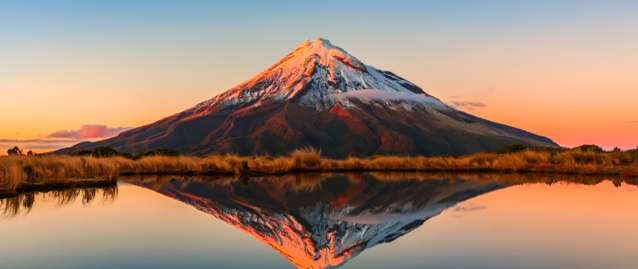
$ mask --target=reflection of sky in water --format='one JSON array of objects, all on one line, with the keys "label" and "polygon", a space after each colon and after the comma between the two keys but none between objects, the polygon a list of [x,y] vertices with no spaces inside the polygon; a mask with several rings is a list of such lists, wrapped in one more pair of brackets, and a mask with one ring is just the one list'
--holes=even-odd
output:
[{"label": "reflection of sky in water", "polygon": [[[595,186],[569,184],[541,185],[521,185],[499,190],[465,201],[429,220],[422,226],[390,243],[376,246],[367,250],[347,263],[343,268],[628,268],[638,268],[634,252],[638,247],[638,234],[634,233],[638,223],[636,187],[626,185],[616,189],[608,181]],[[30,213],[12,218],[0,217],[0,258],[3,268],[293,268],[290,264],[267,246],[229,225],[178,201],[146,189],[123,184],[115,201],[103,202],[97,199],[88,205],[82,205],[81,199],[65,206],[59,206],[53,201],[38,201]]]},{"label": "reflection of sky in water", "polygon": [[175,200],[166,198],[149,190],[129,185],[119,186],[119,193],[115,202],[103,203],[98,199],[84,207],[79,200],[69,205],[60,207],[52,203],[37,202],[30,214],[8,219],[0,219],[0,237],[4,243],[0,244],[0,252],[1,268],[167,268],[290,268],[289,264],[266,246],[256,242],[249,236],[228,225]]},{"label": "reflection of sky in water", "polygon": [[523,185],[495,191],[459,204],[456,208],[484,208],[480,210],[449,210],[425,223],[422,227],[390,244],[382,245],[368,250],[353,260],[343,268],[437,268],[482,268],[487,269],[508,268],[585,268],[616,269],[638,268],[635,251],[638,247],[638,234],[634,232],[638,224],[638,204],[637,187],[624,185],[617,189],[608,181],[595,186],[569,184],[541,185]]}]

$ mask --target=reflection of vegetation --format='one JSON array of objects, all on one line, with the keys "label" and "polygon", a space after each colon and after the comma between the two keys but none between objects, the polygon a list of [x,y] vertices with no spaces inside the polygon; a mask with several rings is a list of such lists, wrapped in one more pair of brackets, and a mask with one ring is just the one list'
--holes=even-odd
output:
[{"label": "reflection of vegetation", "polygon": [[90,204],[93,201],[98,197],[101,197],[103,201],[114,201],[117,197],[117,186],[113,186],[96,188],[72,188],[60,190],[56,190],[47,192],[32,192],[20,193],[13,196],[0,199],[0,215],[9,216],[15,216],[22,213],[29,213],[36,203],[36,201],[46,201],[53,200],[59,205],[66,205],[76,201],[79,197],[84,205]]},{"label": "reflection of vegetation", "polygon": [[352,172],[338,173],[298,173],[279,175],[269,175],[253,177],[247,181],[233,176],[187,176],[163,175],[123,176],[121,180],[135,184],[144,183],[148,186],[152,185],[158,188],[167,183],[179,183],[185,186],[191,183],[205,183],[216,186],[233,184],[239,181],[243,181],[247,184],[263,181],[272,181],[278,184],[289,185],[291,189],[296,190],[305,189],[310,190],[316,188],[318,184],[327,179],[338,177],[347,178],[352,181],[358,181],[371,179],[382,182],[395,181],[416,181],[439,180],[481,181],[496,182],[507,185],[536,184],[544,184],[551,185],[559,183],[590,185],[596,185],[608,180],[618,187],[625,184],[638,186],[638,177],[605,177],[590,175],[544,174],[489,173],[411,172]]},{"label": "reflection of vegetation", "polygon": [[367,158],[352,157],[341,160],[322,158],[317,150],[305,149],[295,151],[288,156],[274,157],[263,156],[243,157],[232,155],[216,155],[204,157],[171,156],[155,155],[134,159],[117,156],[105,158],[99,158],[87,156],[13,156],[0,158],[0,189],[12,190],[31,184],[70,184],[79,181],[71,179],[85,179],[103,178],[107,180],[123,175],[162,174],[207,175],[221,174],[260,175],[267,175],[300,172],[390,171],[455,172],[530,173],[579,174],[590,175],[621,176],[638,176],[638,150],[618,151],[606,152],[596,146],[587,145],[572,149],[531,149],[513,146],[502,153],[496,152],[480,153],[459,157],[423,157],[378,156]]},{"label": "reflection of vegetation", "polygon": [[[348,172],[346,173],[318,173],[290,174],[253,177],[242,184],[250,184],[265,181],[274,186],[279,185],[279,189],[289,189],[295,191],[311,191],[319,188],[322,182],[328,179],[339,178],[354,181],[374,180],[379,182],[443,180],[460,181],[474,181],[495,182],[508,186],[527,184],[545,184],[549,185],[560,183],[595,185],[607,180],[611,182],[618,187],[624,184],[638,186],[638,178],[616,177],[604,177],[588,175],[568,175],[564,174],[550,175],[498,173],[478,173],[416,172],[374,172],[364,173]],[[0,195],[0,215],[13,216],[23,213],[28,213],[37,201],[53,200],[59,205],[67,205],[81,198],[82,204],[88,204],[100,197],[105,201],[113,201],[117,196],[118,190],[116,185],[82,188],[61,188],[57,190],[21,192],[10,194]],[[177,183],[183,187],[193,184],[207,184],[211,186],[229,186],[243,180],[233,176],[194,176],[154,175],[134,176],[121,176],[121,180],[135,184],[142,184],[158,189],[167,184]]]},{"label": "reflection of vegetation", "polygon": [[[189,205],[201,211],[238,228],[276,250],[299,268],[324,268],[322,261],[338,261],[330,264],[336,267],[367,249],[381,242],[391,242],[418,227],[447,208],[454,208],[458,202],[499,189],[521,184],[553,184],[561,182],[580,184],[597,184],[603,181],[602,177],[571,175],[494,174],[483,173],[475,174],[451,173],[374,172],[370,173],[302,173],[253,177],[246,181],[237,177],[177,176],[131,176],[124,179],[132,184],[148,188]],[[614,179],[615,184],[621,184],[621,179]]]}]

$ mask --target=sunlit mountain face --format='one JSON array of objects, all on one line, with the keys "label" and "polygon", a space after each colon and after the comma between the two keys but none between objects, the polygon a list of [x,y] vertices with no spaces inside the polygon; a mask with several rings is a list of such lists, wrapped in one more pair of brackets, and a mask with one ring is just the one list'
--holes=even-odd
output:
[{"label": "sunlit mountain face", "polygon": [[235,180],[227,181],[170,181],[163,183],[134,183],[181,201],[234,226],[273,248],[298,268],[337,268],[365,250],[378,244],[391,242],[419,227],[426,221],[462,201],[507,186],[503,183],[456,179],[407,179],[397,180],[366,175],[348,176],[332,176],[307,178],[303,176],[271,179],[267,178],[255,179],[248,182]]}]

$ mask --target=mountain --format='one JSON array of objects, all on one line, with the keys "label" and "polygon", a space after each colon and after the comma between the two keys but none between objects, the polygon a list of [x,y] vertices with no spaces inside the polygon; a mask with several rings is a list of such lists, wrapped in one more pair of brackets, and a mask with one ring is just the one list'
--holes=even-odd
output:
[{"label": "mountain", "polygon": [[132,183],[152,190],[190,205],[201,211],[227,223],[248,234],[272,248],[298,268],[305,269],[318,269],[339,267],[366,250],[379,244],[391,242],[420,227],[428,220],[461,202],[476,196],[506,187],[507,184],[485,181],[437,178],[427,179],[409,179],[392,177],[386,181],[369,175],[360,176],[333,175],[314,179],[302,178],[271,178],[250,180],[250,184],[236,180],[230,182],[194,180],[187,183],[176,181]]},{"label": "mountain", "polygon": [[308,146],[320,149],[324,155],[331,157],[362,156],[378,154],[417,155],[462,155],[479,151],[499,149],[512,144],[557,147],[550,139],[515,128],[489,121],[455,109],[427,93],[417,85],[389,71],[384,71],[366,64],[339,47],[324,39],[312,41],[306,41],[274,65],[249,80],[194,107],[151,124],[127,131],[113,138],[93,143],[83,143],[57,152],[64,153],[104,146],[131,153],[160,148],[174,149],[184,154],[203,155],[214,153],[235,153],[244,155],[263,154],[276,155],[285,154],[297,148]]}]

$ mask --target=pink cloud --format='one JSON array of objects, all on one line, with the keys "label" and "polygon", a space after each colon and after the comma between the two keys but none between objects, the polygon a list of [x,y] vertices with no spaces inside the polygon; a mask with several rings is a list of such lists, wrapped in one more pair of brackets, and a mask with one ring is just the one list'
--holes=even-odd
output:
[{"label": "pink cloud", "polygon": [[65,130],[57,131],[48,135],[48,137],[53,138],[64,138],[81,140],[99,138],[107,138],[115,136],[130,128],[116,127],[110,127],[103,125],[83,125],[80,129],[74,130]]}]

